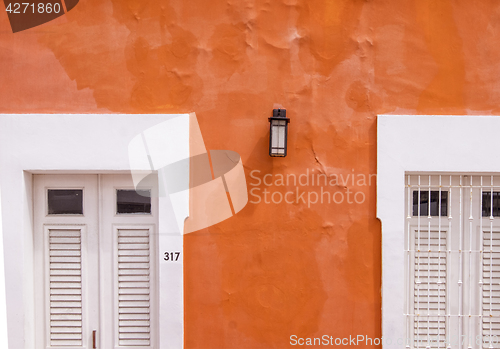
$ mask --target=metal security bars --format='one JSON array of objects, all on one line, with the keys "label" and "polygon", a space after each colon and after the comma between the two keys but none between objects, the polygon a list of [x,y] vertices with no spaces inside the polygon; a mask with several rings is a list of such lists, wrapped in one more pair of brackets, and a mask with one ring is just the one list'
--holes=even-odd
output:
[{"label": "metal security bars", "polygon": [[405,276],[406,290],[405,316],[406,320],[406,348],[500,348],[500,175],[458,174],[417,174],[406,174]]}]

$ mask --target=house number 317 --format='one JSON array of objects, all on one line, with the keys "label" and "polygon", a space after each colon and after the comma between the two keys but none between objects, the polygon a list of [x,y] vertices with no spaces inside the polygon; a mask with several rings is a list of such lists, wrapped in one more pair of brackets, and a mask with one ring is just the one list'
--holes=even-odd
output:
[{"label": "house number 317", "polygon": [[164,260],[167,261],[178,261],[180,254],[180,252],[164,252]]}]

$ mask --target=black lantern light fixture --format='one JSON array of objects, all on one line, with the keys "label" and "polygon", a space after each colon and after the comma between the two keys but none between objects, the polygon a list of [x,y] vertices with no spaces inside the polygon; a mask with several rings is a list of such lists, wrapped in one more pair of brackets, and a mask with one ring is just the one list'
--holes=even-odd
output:
[{"label": "black lantern light fixture", "polygon": [[288,124],[290,121],[290,119],[286,117],[286,109],[273,109],[273,116],[269,118],[270,126],[269,153],[270,157],[285,157],[287,154],[287,142]]}]

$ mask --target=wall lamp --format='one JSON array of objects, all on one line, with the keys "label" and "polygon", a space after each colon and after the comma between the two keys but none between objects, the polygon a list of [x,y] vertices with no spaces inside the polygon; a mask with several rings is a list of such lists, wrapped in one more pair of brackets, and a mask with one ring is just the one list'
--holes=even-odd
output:
[{"label": "wall lamp", "polygon": [[270,157],[285,157],[287,154],[287,144],[288,124],[290,121],[290,119],[286,117],[286,109],[273,109],[273,116],[269,118],[270,126],[269,153]]}]

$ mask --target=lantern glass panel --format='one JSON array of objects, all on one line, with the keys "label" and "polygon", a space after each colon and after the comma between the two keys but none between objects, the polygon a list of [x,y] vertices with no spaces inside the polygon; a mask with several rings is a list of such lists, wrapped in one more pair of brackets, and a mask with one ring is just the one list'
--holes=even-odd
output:
[{"label": "lantern glass panel", "polygon": [[284,148],[285,146],[285,141],[286,121],[284,120],[272,120],[272,147],[275,148]]},{"label": "lantern glass panel", "polygon": [[277,148],[278,147],[279,139],[279,126],[273,126],[272,129],[272,146],[273,148]]},{"label": "lantern glass panel", "polygon": [[285,146],[285,134],[286,126],[280,126],[279,129],[279,146],[280,148],[284,148]]}]

